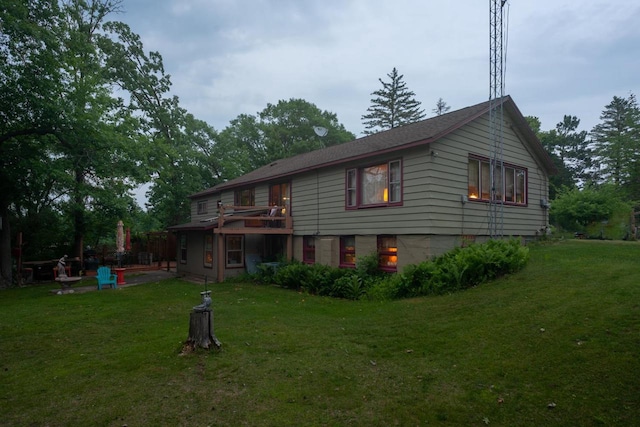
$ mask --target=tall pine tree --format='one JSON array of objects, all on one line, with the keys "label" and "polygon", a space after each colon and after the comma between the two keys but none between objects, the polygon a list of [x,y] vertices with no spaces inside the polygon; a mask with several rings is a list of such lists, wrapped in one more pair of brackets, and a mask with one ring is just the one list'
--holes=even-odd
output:
[{"label": "tall pine tree", "polygon": [[447,103],[441,98],[439,98],[436,104],[436,107],[431,111],[438,116],[439,116],[446,113],[450,110],[451,107],[447,105]]},{"label": "tall pine tree", "polygon": [[420,109],[421,103],[415,99],[415,93],[407,89],[406,83],[403,80],[404,75],[399,75],[397,69],[394,67],[391,73],[386,75],[392,80],[390,82],[386,82],[379,78],[379,80],[383,87],[375,91],[371,95],[376,96],[370,100],[372,104],[367,110],[368,113],[362,116],[362,120],[365,127],[364,134],[373,134],[377,132],[394,128],[421,120],[425,117],[424,110]]},{"label": "tall pine tree", "polygon": [[550,196],[552,201],[564,186],[569,189],[579,186],[589,186],[592,182],[593,167],[591,141],[587,140],[587,131],[577,131],[580,121],[576,116],[564,115],[563,121],[558,123],[555,129],[545,132],[538,132],[538,136],[543,145],[554,160],[559,171],[557,175],[550,177]]},{"label": "tall pine tree", "polygon": [[601,181],[610,182],[619,187],[625,187],[637,178],[638,170],[637,166],[640,159],[640,109],[633,93],[626,98],[614,96],[612,102],[606,106],[599,118],[603,121],[594,127],[591,133],[595,146],[596,161],[600,164]]}]

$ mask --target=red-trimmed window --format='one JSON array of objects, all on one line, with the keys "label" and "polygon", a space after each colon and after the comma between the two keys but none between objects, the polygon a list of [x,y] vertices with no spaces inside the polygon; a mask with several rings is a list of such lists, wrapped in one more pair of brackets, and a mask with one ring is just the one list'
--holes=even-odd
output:
[{"label": "red-trimmed window", "polygon": [[346,184],[346,203],[347,207],[357,207],[357,169],[351,169],[347,171]]},{"label": "red-trimmed window", "polygon": [[397,240],[396,236],[377,236],[377,246],[380,269],[384,271],[393,272],[397,271],[398,250],[397,245]]},{"label": "red-trimmed window", "polygon": [[340,267],[355,267],[356,260],[355,241],[355,236],[340,236]]},{"label": "red-trimmed window", "polygon": [[303,236],[303,262],[309,264],[315,264],[315,236]]},{"label": "red-trimmed window", "polygon": [[398,205],[402,203],[402,185],[401,160],[394,160],[389,162],[365,167],[357,169],[348,169],[346,172],[346,186],[345,203],[347,208],[372,207]]},{"label": "red-trimmed window", "polygon": [[[471,201],[488,201],[493,200],[506,202],[506,204],[527,205],[527,169],[506,163],[494,165],[492,172],[491,166],[493,162],[488,159],[474,156],[470,156],[468,163],[468,199]],[[491,188],[492,174],[493,173],[493,181],[495,187],[493,193]]]}]

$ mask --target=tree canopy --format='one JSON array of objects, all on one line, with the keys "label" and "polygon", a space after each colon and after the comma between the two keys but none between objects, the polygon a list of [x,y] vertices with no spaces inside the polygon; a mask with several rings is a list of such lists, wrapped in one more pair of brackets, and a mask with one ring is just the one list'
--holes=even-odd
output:
[{"label": "tree canopy", "polygon": [[580,121],[576,116],[566,115],[551,131],[540,131],[540,121],[533,117],[528,118],[529,123],[536,133],[558,168],[559,174],[550,178],[551,220],[563,228],[576,231],[601,222],[606,223],[615,215],[618,221],[622,221],[623,231],[618,230],[618,234],[636,238],[636,230],[631,221],[633,211],[640,203],[640,112],[634,93],[627,97],[614,96],[612,101],[605,106],[600,118],[601,122],[593,127],[592,132],[578,131]]},{"label": "tree canopy", "polygon": [[367,114],[362,116],[362,121],[365,126],[365,134],[371,134],[419,121],[425,118],[424,110],[420,109],[421,103],[415,99],[415,93],[407,88],[407,84],[403,81],[404,76],[399,74],[395,66],[391,73],[387,74],[391,81],[379,80],[383,87],[377,90],[372,93],[371,105],[367,110]]},{"label": "tree canopy", "polygon": [[591,153],[590,142],[587,138],[588,133],[584,131],[577,131],[580,121],[576,116],[565,115],[562,121],[557,124],[555,129],[544,132],[538,132],[539,139],[552,158],[558,170],[558,174],[550,178],[550,198],[554,199],[562,188],[570,189],[583,184],[589,180],[588,172],[591,167]]},{"label": "tree canopy", "polygon": [[[0,200],[1,285],[11,282],[11,227],[17,227],[26,233],[25,256],[46,256],[42,248],[58,247],[60,252],[81,256],[85,242],[92,243],[114,230],[118,219],[130,220],[141,213],[132,196],[133,187],[155,178],[160,194],[153,208],[166,207],[160,228],[184,217],[186,195],[216,182],[209,175],[198,177],[201,171],[209,171],[210,151],[214,132],[205,124],[186,113],[179,105],[178,99],[167,94],[171,82],[162,67],[161,55],[156,52],[145,55],[138,37],[123,24],[107,22],[108,17],[120,11],[120,0],[36,0],[29,2],[11,2],[0,10]],[[194,153],[203,153],[204,160],[199,164]],[[120,93],[131,95],[129,102],[120,97]],[[181,180],[174,178],[176,174],[189,177]]]},{"label": "tree canopy", "polygon": [[221,132],[216,152],[225,151],[228,162],[222,166],[228,178],[238,176],[279,159],[354,140],[355,136],[338,121],[336,114],[320,110],[317,106],[302,99],[281,100],[276,104],[268,104],[266,108],[255,115],[241,115],[231,121],[230,125]]}]

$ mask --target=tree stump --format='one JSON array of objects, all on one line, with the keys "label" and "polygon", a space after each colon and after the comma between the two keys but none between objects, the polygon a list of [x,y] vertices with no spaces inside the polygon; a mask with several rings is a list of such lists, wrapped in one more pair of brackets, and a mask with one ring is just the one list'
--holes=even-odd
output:
[{"label": "tree stump", "polygon": [[213,313],[210,309],[208,310],[198,311],[194,310],[190,314],[189,336],[187,341],[184,346],[193,349],[200,347],[208,350],[213,344],[218,350],[221,346],[221,343],[216,338],[213,331]]}]

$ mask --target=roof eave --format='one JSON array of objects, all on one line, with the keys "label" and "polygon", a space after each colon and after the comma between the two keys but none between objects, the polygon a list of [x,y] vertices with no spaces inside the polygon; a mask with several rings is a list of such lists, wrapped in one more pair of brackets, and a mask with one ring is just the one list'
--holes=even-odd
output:
[{"label": "roof eave", "polygon": [[226,190],[250,186],[260,183],[277,180],[307,172],[369,158],[404,150],[432,143],[459,129],[469,123],[488,112],[487,108],[461,121],[439,133],[428,138],[421,139],[397,146],[386,149],[334,161],[318,164],[311,167],[296,169],[286,173],[271,175],[267,177],[235,183],[227,185],[223,183],[204,191],[191,196],[191,198],[200,197],[217,193]]}]

